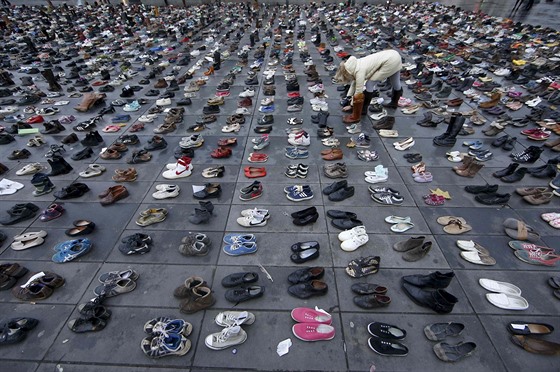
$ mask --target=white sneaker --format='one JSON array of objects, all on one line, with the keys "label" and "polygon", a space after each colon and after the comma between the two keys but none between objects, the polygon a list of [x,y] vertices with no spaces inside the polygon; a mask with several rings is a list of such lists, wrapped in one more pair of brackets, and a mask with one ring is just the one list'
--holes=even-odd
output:
[{"label": "white sneaker", "polygon": [[353,228],[353,229],[343,231],[338,235],[338,239],[343,242],[344,241],[348,240],[356,236],[367,234],[366,231],[365,226],[361,225],[363,226],[358,226]]},{"label": "white sneaker", "polygon": [[163,178],[170,179],[175,179],[184,178],[190,176],[192,173],[192,166],[193,165],[189,164],[186,166],[182,163],[178,162],[175,168],[173,169],[167,169],[169,170],[163,172],[162,174]]},{"label": "white sneaker", "polygon": [[241,344],[246,341],[247,337],[246,333],[240,326],[236,325],[231,327],[226,328],[220,332],[211,334],[205,338],[205,345],[209,348],[213,350],[222,350],[227,348],[233,346]]},{"label": "white sneaker", "polygon": [[156,100],[156,105],[159,106],[167,106],[171,105],[171,99],[169,98],[164,98]]},{"label": "white sneaker", "polygon": [[240,225],[244,227],[252,227],[265,226],[267,223],[267,219],[264,215],[258,214],[251,215],[253,216],[239,217],[236,222]]},{"label": "white sneaker", "polygon": [[257,215],[264,216],[265,220],[269,218],[269,210],[265,209],[252,208],[254,209],[250,209],[242,210],[240,214],[244,217],[252,217],[253,215]]},{"label": "white sneaker", "polygon": [[140,122],[150,123],[154,121],[157,117],[157,115],[155,114],[147,114],[139,117],[138,120]]},{"label": "white sneaker", "polygon": [[245,311],[225,311],[219,313],[215,318],[216,324],[223,327],[227,327],[238,326],[244,324],[249,325],[254,323],[255,319],[255,315],[249,312]]},{"label": "white sneaker", "polygon": [[294,138],[288,138],[288,141],[291,145],[296,146],[310,146],[310,139],[309,135],[302,135],[302,136]]},{"label": "white sneaker", "polygon": [[203,137],[200,135],[193,135],[189,137],[183,137],[179,144],[181,148],[194,148],[199,147],[203,145],[204,141]]},{"label": "white sneaker", "polygon": [[16,175],[31,175],[37,173],[42,170],[46,168],[39,163],[32,163],[26,165],[22,168],[20,170],[16,171]]},{"label": "white sneaker", "polygon": [[354,251],[360,247],[364,245],[369,241],[369,236],[366,234],[361,235],[355,236],[350,239],[346,240],[341,243],[341,249],[345,251],[350,252]]},{"label": "white sneaker", "polygon": [[180,191],[180,187],[177,185],[163,184],[161,184],[156,186],[157,191],[152,194],[153,198],[160,200],[160,199],[173,198],[178,196]]},{"label": "white sneaker", "polygon": [[248,88],[239,94],[239,97],[244,98],[250,97],[254,97],[255,95],[255,90],[251,88]]}]

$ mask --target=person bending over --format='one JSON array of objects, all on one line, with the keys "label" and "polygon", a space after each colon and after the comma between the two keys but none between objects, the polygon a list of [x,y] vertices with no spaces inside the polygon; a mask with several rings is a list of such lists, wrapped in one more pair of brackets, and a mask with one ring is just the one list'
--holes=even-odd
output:
[{"label": "person bending over", "polygon": [[351,115],[346,115],[343,119],[344,123],[355,123],[360,121],[362,115],[367,114],[367,108],[375,94],[376,82],[389,78],[392,88],[391,102],[383,106],[390,108],[396,108],[400,97],[402,96],[403,92],[400,80],[400,71],[402,67],[402,62],[400,54],[394,50],[384,50],[359,59],[353,56],[349,57],[346,61],[341,63],[334,79],[347,84],[352,83],[346,96],[353,97],[353,111]]}]

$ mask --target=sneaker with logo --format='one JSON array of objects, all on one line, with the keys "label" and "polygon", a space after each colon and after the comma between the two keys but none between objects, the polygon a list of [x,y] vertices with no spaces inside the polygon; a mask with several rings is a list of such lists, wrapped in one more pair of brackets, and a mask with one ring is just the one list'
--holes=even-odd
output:
[{"label": "sneaker with logo", "polygon": [[208,335],[205,339],[205,345],[209,348],[213,350],[222,350],[234,346],[239,345],[246,341],[247,337],[246,332],[238,325],[233,326],[225,328],[221,332],[215,333]]},{"label": "sneaker with logo", "polygon": [[250,185],[241,189],[239,198],[244,201],[252,200],[262,196],[263,190],[262,183],[258,181],[255,181]]},{"label": "sneaker with logo", "polygon": [[314,195],[309,185],[297,185],[285,188],[289,190],[286,195],[286,196],[289,200],[297,202],[312,199]]}]

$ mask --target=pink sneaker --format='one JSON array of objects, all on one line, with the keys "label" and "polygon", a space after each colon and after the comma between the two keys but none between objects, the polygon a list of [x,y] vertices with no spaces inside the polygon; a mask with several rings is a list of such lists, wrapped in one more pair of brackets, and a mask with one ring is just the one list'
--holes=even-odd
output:
[{"label": "pink sneaker", "polygon": [[330,314],[309,308],[300,307],[292,310],[291,315],[292,319],[300,323],[310,323],[325,324],[330,325],[332,321],[332,318]]},{"label": "pink sneaker", "polygon": [[313,341],[330,340],[334,338],[335,334],[335,329],[330,325],[315,323],[298,323],[292,326],[292,331],[295,336],[301,340],[306,341]]}]

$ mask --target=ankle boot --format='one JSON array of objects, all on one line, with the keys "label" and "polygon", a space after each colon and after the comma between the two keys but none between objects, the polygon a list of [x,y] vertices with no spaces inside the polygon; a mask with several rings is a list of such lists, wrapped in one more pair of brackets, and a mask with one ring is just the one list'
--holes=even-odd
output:
[{"label": "ankle boot", "polygon": [[48,162],[51,167],[51,170],[48,176],[54,176],[62,174],[66,174],[72,171],[74,169],[73,168],[70,164],[65,161],[65,159],[60,156],[53,156],[52,160],[50,159],[49,158]]},{"label": "ankle boot", "polygon": [[0,74],[0,86],[3,87],[7,87],[15,85],[15,83],[11,77],[10,78],[10,73],[7,71],[5,71]]},{"label": "ankle boot", "polygon": [[364,101],[361,114],[362,116],[367,114],[368,110],[368,108],[373,98],[378,97],[379,95],[379,93],[374,91],[375,92],[369,92],[365,91],[364,94]]},{"label": "ankle boot", "polygon": [[456,174],[460,175],[460,176],[473,178],[478,172],[478,171],[484,167],[484,165],[478,162],[474,161],[464,170],[455,170]]},{"label": "ankle boot", "polygon": [[81,112],[86,112],[90,110],[96,103],[101,98],[101,94],[93,93],[88,93],[84,95],[84,96],[81,103],[78,106],[74,107],[75,110]]},{"label": "ankle boot", "polygon": [[201,209],[207,210],[210,214],[211,216],[213,213],[214,207],[211,201],[199,201],[199,206],[200,204]]},{"label": "ankle boot", "polygon": [[191,276],[185,280],[184,284],[176,288],[173,293],[173,296],[180,299],[188,299],[192,298],[192,293],[193,289],[201,286],[208,287],[207,283],[201,277],[195,276]]},{"label": "ankle boot", "polygon": [[531,169],[528,169],[528,173],[530,173],[533,177],[542,178],[553,178],[555,177],[557,173],[556,169],[557,169],[556,165],[548,163],[543,167],[544,168],[531,172]]},{"label": "ankle boot", "polygon": [[527,168],[523,167],[520,167],[510,174],[502,177],[501,178],[502,181],[508,183],[512,183],[517,182],[523,179],[527,172]]},{"label": "ankle boot", "polygon": [[192,223],[196,225],[206,223],[208,223],[210,219],[211,215],[211,214],[207,209],[203,209],[195,208],[195,209],[194,213],[190,216],[189,215],[188,220]]},{"label": "ankle boot", "polygon": [[447,291],[440,289],[433,291],[428,291],[405,282],[401,284],[404,291],[416,304],[425,307],[430,308],[436,312],[442,314],[450,313],[453,309],[454,305],[458,302],[458,299]]},{"label": "ankle boot", "polygon": [[79,140],[76,134],[74,133],[72,133],[61,140],[61,143],[66,144],[70,144],[78,142]]},{"label": "ankle boot", "polygon": [[22,87],[23,86],[32,86],[34,84],[31,76],[24,76],[20,78]]},{"label": "ankle boot", "polygon": [[395,109],[399,106],[398,105],[399,99],[402,97],[403,93],[403,89],[401,88],[401,89],[397,91],[393,90],[393,92],[392,90],[391,101],[387,104],[382,105],[386,108]]},{"label": "ankle boot", "polygon": [[427,287],[437,289],[446,288],[451,282],[455,275],[454,272],[450,272],[444,273],[438,271],[425,275],[411,275],[402,277],[403,281],[418,287]]},{"label": "ankle boot", "polygon": [[455,115],[451,117],[450,122],[447,129],[445,133],[433,139],[433,143],[438,146],[442,146],[451,147],[455,145],[457,136],[461,130],[466,119],[462,116]]},{"label": "ankle boot", "polygon": [[475,159],[473,156],[467,155],[465,156],[464,156],[462,160],[462,164],[458,166],[454,166],[453,169],[454,170],[464,170],[468,168],[468,167]]},{"label": "ankle boot", "polygon": [[518,154],[513,155],[513,161],[520,163],[533,163],[537,161],[540,157],[541,153],[545,150],[541,147],[535,146],[530,146],[527,148],[522,152]]},{"label": "ankle boot", "polygon": [[54,190],[54,186],[47,175],[43,173],[37,173],[32,177],[31,182],[35,189],[32,194],[35,196],[39,196],[44,195]]},{"label": "ankle boot", "polygon": [[513,174],[516,170],[519,165],[518,163],[510,163],[507,167],[501,170],[497,171],[492,174],[494,177],[499,178],[507,176]]},{"label": "ankle boot", "polygon": [[355,95],[354,94],[353,103],[353,111],[351,115],[347,115],[343,117],[343,123],[348,124],[360,122],[363,108],[364,104],[364,95],[363,93],[359,93]]},{"label": "ankle boot", "polygon": [[201,286],[193,288],[192,292],[192,296],[189,300],[185,300],[181,302],[180,307],[180,311],[187,314],[191,314],[201,310],[203,310],[215,304],[215,298],[213,297],[211,289],[207,287]]},{"label": "ankle boot", "polygon": [[169,87],[168,85],[167,91],[178,91],[180,88],[176,80],[174,79],[169,82]]}]

